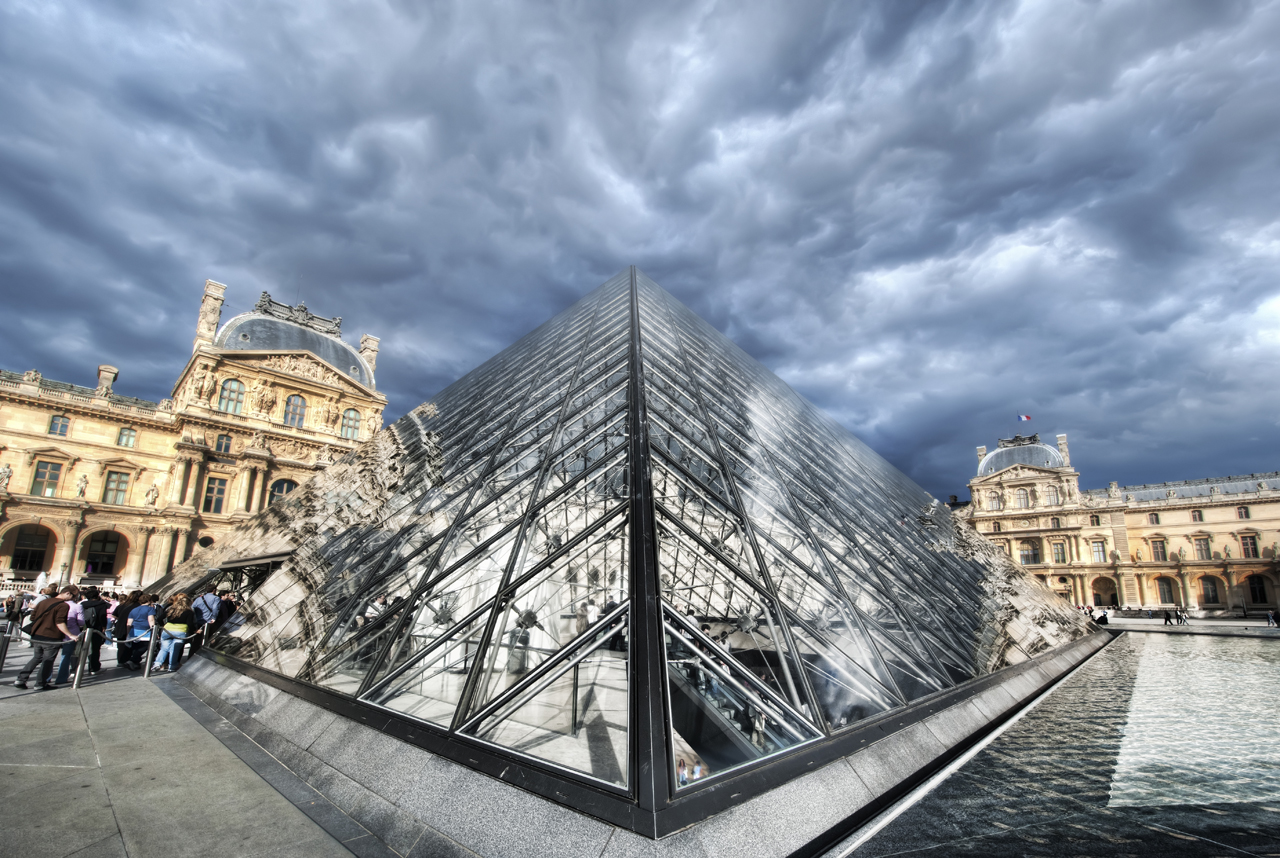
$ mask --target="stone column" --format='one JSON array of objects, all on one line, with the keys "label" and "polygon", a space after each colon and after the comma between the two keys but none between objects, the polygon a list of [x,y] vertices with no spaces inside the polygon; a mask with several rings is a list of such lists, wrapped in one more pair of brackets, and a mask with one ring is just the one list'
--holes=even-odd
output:
[{"label": "stone column", "polygon": [[191,462],[190,471],[191,475],[185,495],[183,506],[195,508],[198,501],[198,492],[200,484],[202,480],[204,470],[204,462],[196,460]]},{"label": "stone column", "polygon": [[149,562],[145,565],[146,573],[143,580],[156,580],[168,573],[168,562],[174,539],[174,529],[170,527],[160,529],[160,539],[157,543],[148,543],[155,550],[150,551]]},{"label": "stone column", "polygon": [[253,473],[253,468],[241,468],[238,474],[238,486],[236,503],[233,512],[239,513],[247,511],[248,497],[248,489]]},{"label": "stone column", "polygon": [[64,537],[53,566],[50,571],[50,577],[57,576],[59,585],[69,584],[74,573],[73,569],[76,546],[81,525],[79,522],[69,522],[64,529]]},{"label": "stone column", "polygon": [[185,479],[191,460],[184,458],[179,458],[174,462],[173,483],[168,488],[168,505],[181,505],[184,498],[183,489]]},{"label": "stone column", "polygon": [[249,510],[249,514],[254,514],[261,510],[263,494],[267,480],[267,468],[255,467],[254,472],[256,477]]},{"label": "stone column", "polygon": [[190,533],[189,529],[178,528],[176,534],[177,544],[173,559],[173,564],[175,567],[180,564],[186,559],[186,555]]},{"label": "stone column", "polygon": [[1179,582],[1182,591],[1183,607],[1188,610],[1198,608],[1198,600],[1190,585],[1188,574],[1183,569],[1178,569],[1175,576]]},{"label": "stone column", "polygon": [[150,536],[155,528],[149,527],[142,527],[138,529],[140,534],[139,543],[131,552],[122,579],[122,586],[127,589],[141,588],[143,576],[143,567]]}]

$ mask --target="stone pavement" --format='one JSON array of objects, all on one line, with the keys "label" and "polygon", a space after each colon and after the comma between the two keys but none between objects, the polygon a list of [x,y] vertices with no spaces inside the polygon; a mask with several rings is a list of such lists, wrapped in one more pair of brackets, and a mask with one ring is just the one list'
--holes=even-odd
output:
[{"label": "stone pavement", "polygon": [[1038,705],[940,785],[851,854],[858,858],[897,856],[1113,856],[1158,855],[1199,856],[1280,856],[1280,723],[1275,714],[1275,693],[1280,684],[1280,641],[1231,638],[1124,634],[1090,660]]},{"label": "stone pavement", "polygon": [[[179,705],[182,697],[195,699],[167,676],[153,680],[114,667],[89,680],[77,692],[68,685],[51,691],[19,690],[10,685],[31,651],[18,645],[12,646],[0,675],[0,854],[29,858],[58,858],[62,856],[187,858],[197,856],[256,856],[325,858],[353,853],[240,759],[232,749]],[[115,658],[113,650],[103,651],[104,666]]]},{"label": "stone pavement", "polygon": [[1154,632],[1169,634],[1180,634],[1243,637],[1280,638],[1280,628],[1268,627],[1265,614],[1257,614],[1247,618],[1192,619],[1187,625],[1165,625],[1162,617],[1150,619],[1142,618],[1111,618],[1108,628],[1115,634],[1121,631]]}]

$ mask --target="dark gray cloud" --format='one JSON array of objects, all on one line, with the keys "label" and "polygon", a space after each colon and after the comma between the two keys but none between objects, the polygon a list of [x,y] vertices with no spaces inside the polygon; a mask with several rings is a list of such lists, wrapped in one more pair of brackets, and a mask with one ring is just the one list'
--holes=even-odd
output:
[{"label": "dark gray cloud", "polygon": [[1068,433],[1087,486],[1277,469],[1274,368],[1280,355],[1280,55],[1280,8],[1275,2],[819,3],[514,4],[367,2],[168,4],[123,1],[110,3],[13,2],[0,11],[0,366],[89,384],[100,361],[122,367],[121,392],[162,398],[187,355],[204,278],[228,282],[228,311],[247,309],[263,289],[383,338],[379,380],[398,416],[628,264],[635,263],[936,494],[964,493],[976,447],[1018,430],[1015,413],[1033,414],[1032,430]]}]

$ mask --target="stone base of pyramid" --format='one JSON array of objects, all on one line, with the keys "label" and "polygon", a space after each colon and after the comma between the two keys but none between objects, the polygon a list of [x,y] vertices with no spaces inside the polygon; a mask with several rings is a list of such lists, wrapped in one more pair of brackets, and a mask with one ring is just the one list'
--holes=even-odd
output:
[{"label": "stone base of pyramid", "polygon": [[301,778],[399,854],[409,856],[481,855],[490,858],[537,856],[611,858],[625,856],[819,856],[999,726],[1021,708],[1105,646],[1112,637],[1101,631],[857,727],[865,747],[792,778],[742,804],[731,804],[720,813],[657,839],[601,820],[450,760],[392,735],[398,729],[362,711],[319,696],[310,701],[270,683],[270,674],[247,675],[252,669],[217,654],[192,659],[176,678]]}]

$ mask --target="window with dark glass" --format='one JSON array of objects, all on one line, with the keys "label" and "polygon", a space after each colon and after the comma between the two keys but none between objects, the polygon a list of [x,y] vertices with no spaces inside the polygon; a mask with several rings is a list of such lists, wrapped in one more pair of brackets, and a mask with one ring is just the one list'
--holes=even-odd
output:
[{"label": "window with dark glass", "polygon": [[306,403],[304,398],[295,394],[288,397],[286,401],[284,420],[285,425],[296,428],[300,428],[303,426],[306,409]]},{"label": "window with dark glass", "polygon": [[992,532],[1001,532],[1002,528],[1001,522],[992,522],[991,529]]},{"label": "window with dark glass", "polygon": [[19,571],[42,571],[45,566],[45,560],[49,539],[49,531],[39,525],[22,525],[19,529],[10,565],[11,569]]},{"label": "window with dark glass", "polygon": [[360,413],[355,409],[348,409],[343,412],[341,427],[341,437],[345,439],[358,439],[360,428]]},{"label": "window with dark glass", "polygon": [[223,478],[209,478],[206,483],[206,489],[203,506],[203,512],[217,514],[222,512],[227,486],[227,480]]},{"label": "window with dark glass", "polygon": [[125,503],[130,478],[130,474],[124,472],[108,471],[103,494],[103,503],[121,505]]},{"label": "window with dark glass", "polygon": [[1205,577],[1201,579],[1202,603],[1211,604],[1218,604],[1221,602],[1217,579],[1210,577]]},{"label": "window with dark glass", "polygon": [[1152,559],[1161,562],[1167,561],[1167,555],[1166,544],[1164,540],[1155,540],[1151,541]]},{"label": "window with dark glass", "polygon": [[1160,519],[1159,514],[1154,512],[1148,514],[1148,524],[1153,525],[1160,525]]},{"label": "window with dark glass", "polygon": [[1210,545],[1210,541],[1207,537],[1194,539],[1194,544],[1197,560],[1208,560],[1212,559],[1212,554]]},{"label": "window with dark glass", "polygon": [[1058,488],[1055,486],[1048,486],[1046,492],[1047,503],[1051,505],[1056,505],[1060,503],[1060,497]]},{"label": "window with dark glass", "polygon": [[1257,542],[1257,537],[1252,535],[1242,535],[1240,539],[1241,543],[1241,554],[1243,558],[1255,559],[1259,557]]},{"label": "window with dark glass", "polygon": [[1202,510],[1191,510],[1191,518],[1192,522],[1203,522],[1204,519]]},{"label": "window with dark glass", "polygon": [[1052,544],[1053,554],[1053,562],[1056,564],[1065,564],[1067,561],[1066,547],[1064,543],[1059,542],[1055,542]]},{"label": "window with dark glass", "polygon": [[279,499],[296,489],[298,484],[294,481],[286,479],[281,479],[276,481],[271,485],[268,502],[269,505]]},{"label": "window with dark glass", "polygon": [[241,414],[245,395],[245,387],[242,382],[232,379],[228,379],[221,385],[218,408],[224,412],[234,414]]},{"label": "window with dark glass", "polygon": [[1092,559],[1094,563],[1106,563],[1106,549],[1105,542],[1101,541],[1095,541],[1091,543],[1092,555]]},{"label": "window with dark glass", "polygon": [[37,461],[35,474],[30,494],[44,497],[55,497],[62,469],[62,463]]},{"label": "window with dark glass", "polygon": [[1237,519],[1250,519],[1250,509],[1246,506],[1241,506],[1236,508]]},{"label": "window with dark glass", "polygon": [[58,415],[52,417],[49,425],[48,434],[65,437],[68,433],[70,424],[69,417]]},{"label": "window with dark glass", "polygon": [[126,427],[120,429],[117,441],[118,446],[133,448],[136,442],[137,432],[132,428]]},{"label": "window with dark glass", "polygon": [[1160,603],[1163,604],[1174,604],[1175,602],[1173,589],[1171,580],[1167,578],[1162,577],[1157,579],[1157,585]]},{"label": "window with dark glass", "polygon": [[1266,604],[1268,600],[1266,591],[1265,580],[1262,576],[1256,575],[1252,575],[1247,579],[1250,595],[1250,600],[1252,604]]},{"label": "window with dark glass", "polygon": [[1029,508],[1029,494],[1027,490],[1021,488],[1016,491],[1016,508],[1023,509]]},{"label": "window with dark glass", "polygon": [[1053,529],[1060,529],[1062,526],[1060,517],[1052,517],[1050,520],[1050,527]]},{"label": "window with dark glass", "polygon": [[116,559],[119,547],[120,535],[113,531],[100,531],[92,535],[87,546],[85,575],[112,577],[114,572]]},{"label": "window with dark glass", "polygon": [[1032,565],[1040,563],[1040,551],[1038,542],[1033,540],[1022,540],[1019,545],[1019,560],[1022,565]]},{"label": "window with dark glass", "polygon": [[215,452],[220,453],[230,453],[232,449],[232,436],[225,434],[219,434],[216,439]]},{"label": "window with dark glass", "polygon": [[1100,516],[1095,514],[1089,516],[1089,526],[1100,526]]}]

